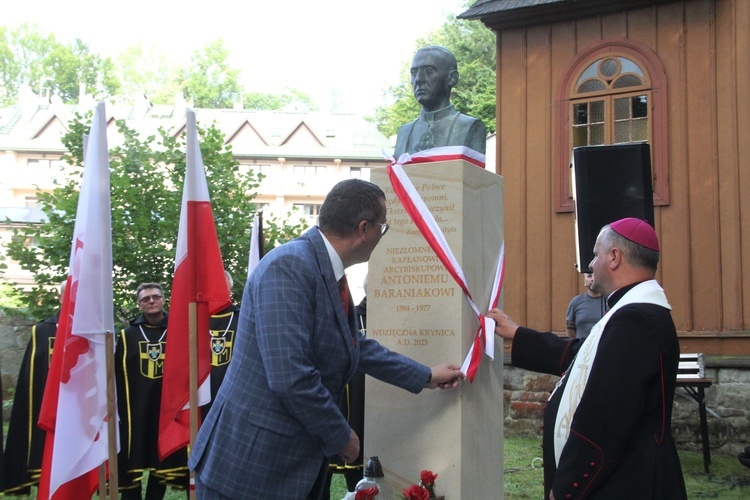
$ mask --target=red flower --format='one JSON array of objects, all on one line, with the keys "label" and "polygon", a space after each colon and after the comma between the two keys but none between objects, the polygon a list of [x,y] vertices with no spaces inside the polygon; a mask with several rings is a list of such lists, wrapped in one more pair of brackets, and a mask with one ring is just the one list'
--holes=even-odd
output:
[{"label": "red flower", "polygon": [[377,486],[373,486],[363,490],[356,491],[355,500],[375,500],[375,498],[378,494],[378,490]]},{"label": "red flower", "polygon": [[406,500],[429,500],[429,494],[428,490],[420,486],[412,484],[409,488],[403,490],[402,492]]},{"label": "red flower", "polygon": [[428,470],[423,470],[420,474],[420,478],[422,485],[426,486],[434,484],[436,479],[437,479],[438,475]]}]

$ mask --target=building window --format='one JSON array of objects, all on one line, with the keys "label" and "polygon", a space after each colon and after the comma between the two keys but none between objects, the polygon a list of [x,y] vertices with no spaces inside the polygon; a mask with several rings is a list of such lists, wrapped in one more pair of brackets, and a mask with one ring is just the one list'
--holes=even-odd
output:
[{"label": "building window", "polygon": [[362,168],[360,167],[350,167],[350,177],[353,178],[362,178]]},{"label": "building window", "polygon": [[556,121],[559,131],[556,148],[557,212],[573,211],[569,161],[574,147],[642,142],[649,143],[651,147],[652,181],[655,205],[668,205],[667,175],[666,100],[666,82],[663,67],[654,53],[647,47],[631,40],[620,39],[601,42],[582,52],[572,63],[558,90]]},{"label": "building window", "polygon": [[318,176],[325,176],[327,173],[327,167],[323,165],[324,166],[306,165],[294,165],[294,175],[298,177],[301,176],[311,177]]},{"label": "building window", "polygon": [[306,216],[312,216],[317,217],[321,206],[320,204],[294,204],[294,207],[301,211],[302,214]]},{"label": "building window", "polygon": [[295,203],[293,206],[294,210],[297,211],[307,220],[308,224],[313,225],[317,224],[317,221],[321,204],[299,204]]},{"label": "building window", "polygon": [[633,61],[623,56],[614,57],[608,56],[595,60],[581,74],[576,84],[576,89],[571,98],[571,125],[572,147],[649,141],[649,109],[650,94],[649,83],[643,70]]}]

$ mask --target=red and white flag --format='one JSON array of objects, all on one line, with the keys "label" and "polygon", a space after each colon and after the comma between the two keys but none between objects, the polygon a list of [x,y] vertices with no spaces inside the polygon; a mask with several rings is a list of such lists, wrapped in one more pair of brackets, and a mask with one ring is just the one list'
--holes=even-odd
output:
[{"label": "red and white flag", "polygon": [[[175,262],[175,271],[172,285],[168,325],[167,351],[165,357],[158,443],[159,456],[161,460],[190,443],[190,370],[197,370],[199,389],[197,405],[204,405],[210,401],[210,344],[209,319],[211,315],[227,307],[231,302],[226,282],[202,158],[197,136],[195,111],[188,109],[186,119],[187,163],[181,210]],[[198,367],[190,366],[189,357],[189,303],[197,303],[197,331]]]},{"label": "red and white flag", "polygon": [[97,467],[108,459],[106,357],[114,355],[105,348],[106,336],[114,333],[109,163],[104,101],[96,106],[88,141],[84,140],[84,171],[77,209],[67,281],[56,337],[54,349],[40,413],[39,424],[46,432],[45,446],[38,498],[90,498],[98,484]]}]

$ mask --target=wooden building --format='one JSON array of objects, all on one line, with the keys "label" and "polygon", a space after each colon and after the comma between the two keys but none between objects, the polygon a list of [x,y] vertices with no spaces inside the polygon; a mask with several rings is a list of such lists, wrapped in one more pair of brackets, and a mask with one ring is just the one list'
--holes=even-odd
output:
[{"label": "wooden building", "polygon": [[483,22],[496,33],[497,61],[497,123],[496,172],[505,177],[505,205],[506,267],[505,308],[518,322],[539,329],[563,331],[568,300],[583,291],[582,280],[576,268],[574,222],[569,163],[573,146],[646,141],[650,144],[656,227],[662,248],[658,277],[672,306],[683,352],[703,352],[714,355],[750,355],[750,0],[479,0],[459,17]]}]

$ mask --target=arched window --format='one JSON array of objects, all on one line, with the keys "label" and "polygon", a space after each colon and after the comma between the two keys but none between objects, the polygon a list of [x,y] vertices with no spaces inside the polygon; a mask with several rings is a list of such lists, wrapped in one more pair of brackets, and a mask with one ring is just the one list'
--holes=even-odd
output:
[{"label": "arched window", "polygon": [[668,205],[668,183],[666,123],[666,85],[663,67],[654,53],[646,46],[625,38],[600,42],[584,51],[573,61],[559,87],[556,103],[556,123],[557,127],[556,168],[557,186],[556,203],[558,212],[572,211],[573,207],[569,167],[572,149],[579,146],[648,142],[651,146],[652,179],[655,205]]}]

